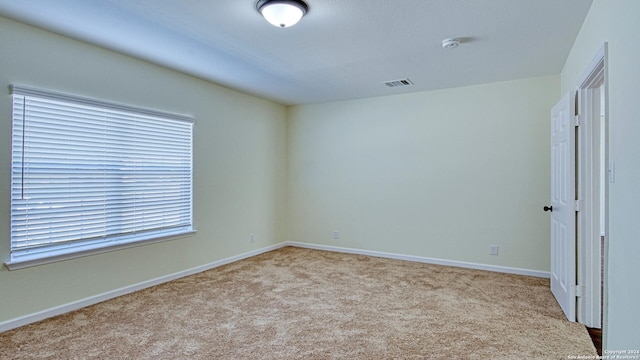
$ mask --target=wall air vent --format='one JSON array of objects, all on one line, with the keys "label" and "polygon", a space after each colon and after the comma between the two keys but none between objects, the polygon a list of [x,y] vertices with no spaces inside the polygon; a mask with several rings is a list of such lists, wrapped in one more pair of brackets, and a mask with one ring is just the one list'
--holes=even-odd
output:
[{"label": "wall air vent", "polygon": [[396,87],[412,85],[414,84],[410,79],[406,78],[406,79],[395,80],[383,82],[388,87]]}]

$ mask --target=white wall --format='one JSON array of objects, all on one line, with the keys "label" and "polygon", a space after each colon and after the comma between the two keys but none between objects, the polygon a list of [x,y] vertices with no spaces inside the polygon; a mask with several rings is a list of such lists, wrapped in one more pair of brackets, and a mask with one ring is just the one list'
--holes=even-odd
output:
[{"label": "white wall", "polygon": [[609,96],[608,100],[610,159],[615,162],[616,177],[614,183],[609,185],[609,233],[605,283],[606,293],[604,332],[604,348],[611,350],[640,350],[640,309],[638,305],[640,297],[640,260],[640,149],[640,91],[638,86],[640,79],[640,0],[594,0],[592,6],[567,60],[561,75],[562,93],[576,88],[580,77],[604,43],[608,41],[608,74]]},{"label": "white wall", "polygon": [[[559,96],[559,77],[552,76],[445,90],[323,104],[296,106],[289,109],[289,201],[288,230],[289,240],[302,242],[542,271],[549,272],[549,216],[541,210],[549,200],[549,131],[549,111]],[[489,244],[499,244],[500,256],[489,256]],[[340,231],[340,240],[331,239],[333,230]]]},{"label": "white wall", "polygon": [[[194,128],[194,222],[198,233],[192,237],[10,272],[4,267],[0,267],[0,323],[25,315],[198,266],[284,241],[286,149],[286,107],[243,94],[135,59],[27,26],[0,17],[0,261],[7,261],[9,256],[11,107],[8,84],[16,83],[195,116],[197,122]],[[256,241],[251,245],[248,240],[251,232],[256,233]]]}]

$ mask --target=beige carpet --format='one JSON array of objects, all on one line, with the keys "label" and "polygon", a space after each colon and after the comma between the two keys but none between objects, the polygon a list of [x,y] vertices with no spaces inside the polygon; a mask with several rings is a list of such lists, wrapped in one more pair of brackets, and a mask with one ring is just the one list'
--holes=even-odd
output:
[{"label": "beige carpet", "polygon": [[570,355],[597,355],[584,326],[566,321],[550,292],[548,280],[536,278],[288,247],[212,270],[118,298],[64,315],[0,334],[0,359],[9,359],[371,359],[565,359]]}]

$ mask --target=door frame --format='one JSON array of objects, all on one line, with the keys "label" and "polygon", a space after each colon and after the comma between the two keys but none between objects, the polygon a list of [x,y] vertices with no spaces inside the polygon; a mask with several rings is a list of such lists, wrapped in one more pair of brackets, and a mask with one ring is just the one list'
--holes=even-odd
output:
[{"label": "door frame", "polygon": [[[578,148],[576,153],[577,159],[576,163],[577,169],[576,177],[577,193],[580,203],[576,226],[577,234],[577,281],[579,293],[577,299],[577,321],[593,328],[602,328],[602,289],[603,279],[601,275],[606,268],[606,255],[603,263],[601,241],[601,230],[604,225],[605,254],[608,237],[608,183],[607,179],[601,184],[600,173],[605,165],[611,181],[612,175],[608,165],[608,96],[607,67],[607,44],[605,43],[583,74],[577,86],[577,102],[576,109],[580,119],[576,141]],[[601,185],[604,189],[604,224],[601,224]],[[601,123],[601,106],[604,106],[604,124]],[[604,163],[601,163],[600,152],[604,146]],[[604,144],[601,144],[601,132],[604,132]],[[601,91],[605,92],[601,99]]]}]

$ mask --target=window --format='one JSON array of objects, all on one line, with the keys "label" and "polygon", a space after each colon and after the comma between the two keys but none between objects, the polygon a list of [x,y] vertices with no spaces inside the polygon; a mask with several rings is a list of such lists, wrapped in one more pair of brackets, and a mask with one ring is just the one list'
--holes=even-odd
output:
[{"label": "window", "polygon": [[5,264],[14,269],[142,243],[192,233],[192,118],[23,87],[11,86],[13,106],[11,206],[11,260]]}]

